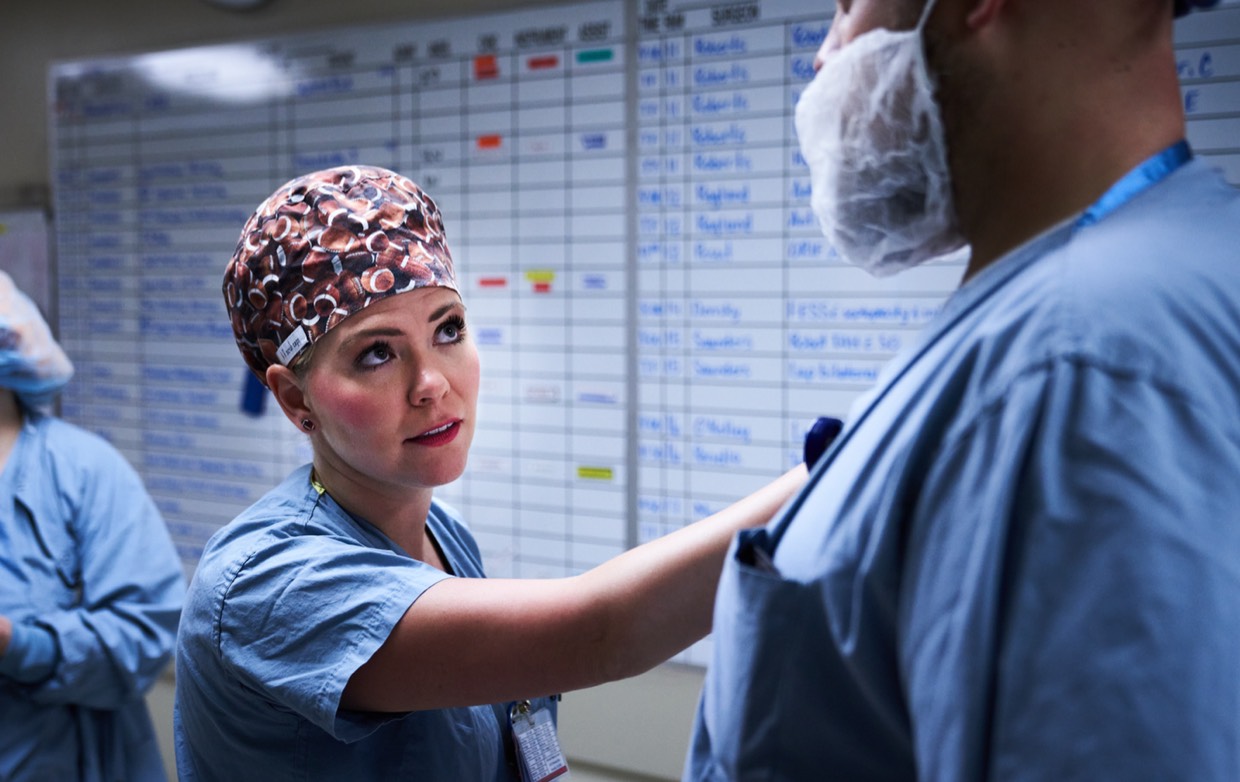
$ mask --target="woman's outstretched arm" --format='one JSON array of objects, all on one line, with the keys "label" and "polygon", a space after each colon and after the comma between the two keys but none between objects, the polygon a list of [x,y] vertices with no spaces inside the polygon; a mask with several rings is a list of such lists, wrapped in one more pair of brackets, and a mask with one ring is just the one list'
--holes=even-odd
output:
[{"label": "woman's outstretched arm", "polygon": [[628,551],[581,575],[560,579],[446,579],[431,587],[412,604],[382,647],[349,679],[341,707],[356,710],[398,712],[506,701],[573,690],[635,675],[664,661],[709,633],[714,596],[727,547],[738,530],[765,524],[804,483],[807,469],[801,464],[758,491],[706,519]]}]

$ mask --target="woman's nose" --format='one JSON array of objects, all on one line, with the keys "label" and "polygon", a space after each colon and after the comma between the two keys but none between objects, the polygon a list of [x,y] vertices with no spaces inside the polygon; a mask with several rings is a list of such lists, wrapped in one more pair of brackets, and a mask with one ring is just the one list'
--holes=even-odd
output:
[{"label": "woman's nose", "polygon": [[410,395],[410,402],[414,405],[420,405],[440,399],[448,391],[450,384],[444,372],[437,366],[433,364],[423,364],[416,369]]}]

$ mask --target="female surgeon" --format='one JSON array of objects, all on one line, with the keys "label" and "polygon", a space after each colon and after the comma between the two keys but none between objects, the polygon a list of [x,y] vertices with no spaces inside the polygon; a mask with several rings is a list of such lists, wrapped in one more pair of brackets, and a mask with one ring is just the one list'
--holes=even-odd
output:
[{"label": "female surgeon", "polygon": [[554,743],[554,694],[626,677],[653,667],[709,632],[713,595],[725,551],[736,530],[765,523],[805,480],[803,465],[712,517],[635,549],[577,577],[549,580],[484,579],[477,545],[453,510],[431,497],[434,489],[462,475],[475,425],[480,370],[438,208],[416,184],[388,170],[353,165],[302,176],[281,187],[249,217],[225,274],[224,293],[238,347],[292,423],[309,435],[314,458],[210,539],[192,581],[177,644],[176,755],[182,780],[289,779],[407,779],[481,782],[549,777],[558,767],[533,768],[539,756],[525,742]]}]

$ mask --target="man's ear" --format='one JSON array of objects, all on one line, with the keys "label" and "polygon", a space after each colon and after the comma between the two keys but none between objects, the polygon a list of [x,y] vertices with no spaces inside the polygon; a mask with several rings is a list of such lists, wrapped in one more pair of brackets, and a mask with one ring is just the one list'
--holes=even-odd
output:
[{"label": "man's ear", "polygon": [[968,9],[965,19],[967,27],[972,31],[978,30],[993,22],[1006,4],[1006,0],[971,0],[967,5]]},{"label": "man's ear", "polygon": [[273,364],[267,368],[265,375],[267,385],[287,418],[296,426],[300,428],[304,420],[313,420],[313,416],[308,406],[303,387],[303,382],[292,369],[282,365]]}]

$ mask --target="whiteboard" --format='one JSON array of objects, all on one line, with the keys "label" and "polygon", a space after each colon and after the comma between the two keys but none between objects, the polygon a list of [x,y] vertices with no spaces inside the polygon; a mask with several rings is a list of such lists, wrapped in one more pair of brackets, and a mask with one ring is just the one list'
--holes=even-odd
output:
[{"label": "whiteboard", "polygon": [[[424,185],[441,205],[483,363],[478,430],[468,470],[438,494],[461,510],[478,538],[492,576],[551,577],[572,574],[720,508],[800,460],[802,434],[819,414],[843,417],[890,357],[931,318],[962,275],[959,262],[936,262],[881,282],[833,260],[808,208],[809,179],[794,136],[792,105],[812,74],[812,58],[828,26],[820,0],[626,3],[610,0],[437,21],[385,25],[54,65],[49,82],[61,335],[79,370],[63,400],[64,416],[107,437],[135,464],[167,520],[188,572],[208,536],[309,457],[307,442],[269,402],[258,416],[242,410],[247,374],[231,337],[218,286],[245,217],[278,183],[325,166],[364,162],[394,168]],[[1240,4],[1229,2],[1178,22],[1177,43],[1191,143],[1240,185]],[[705,641],[680,657],[699,664],[710,655]]]},{"label": "whiteboard", "polygon": [[11,277],[15,285],[29,297],[50,322],[54,322],[51,280],[49,272],[50,262],[50,234],[47,216],[42,210],[24,209],[0,212],[0,268]]}]

